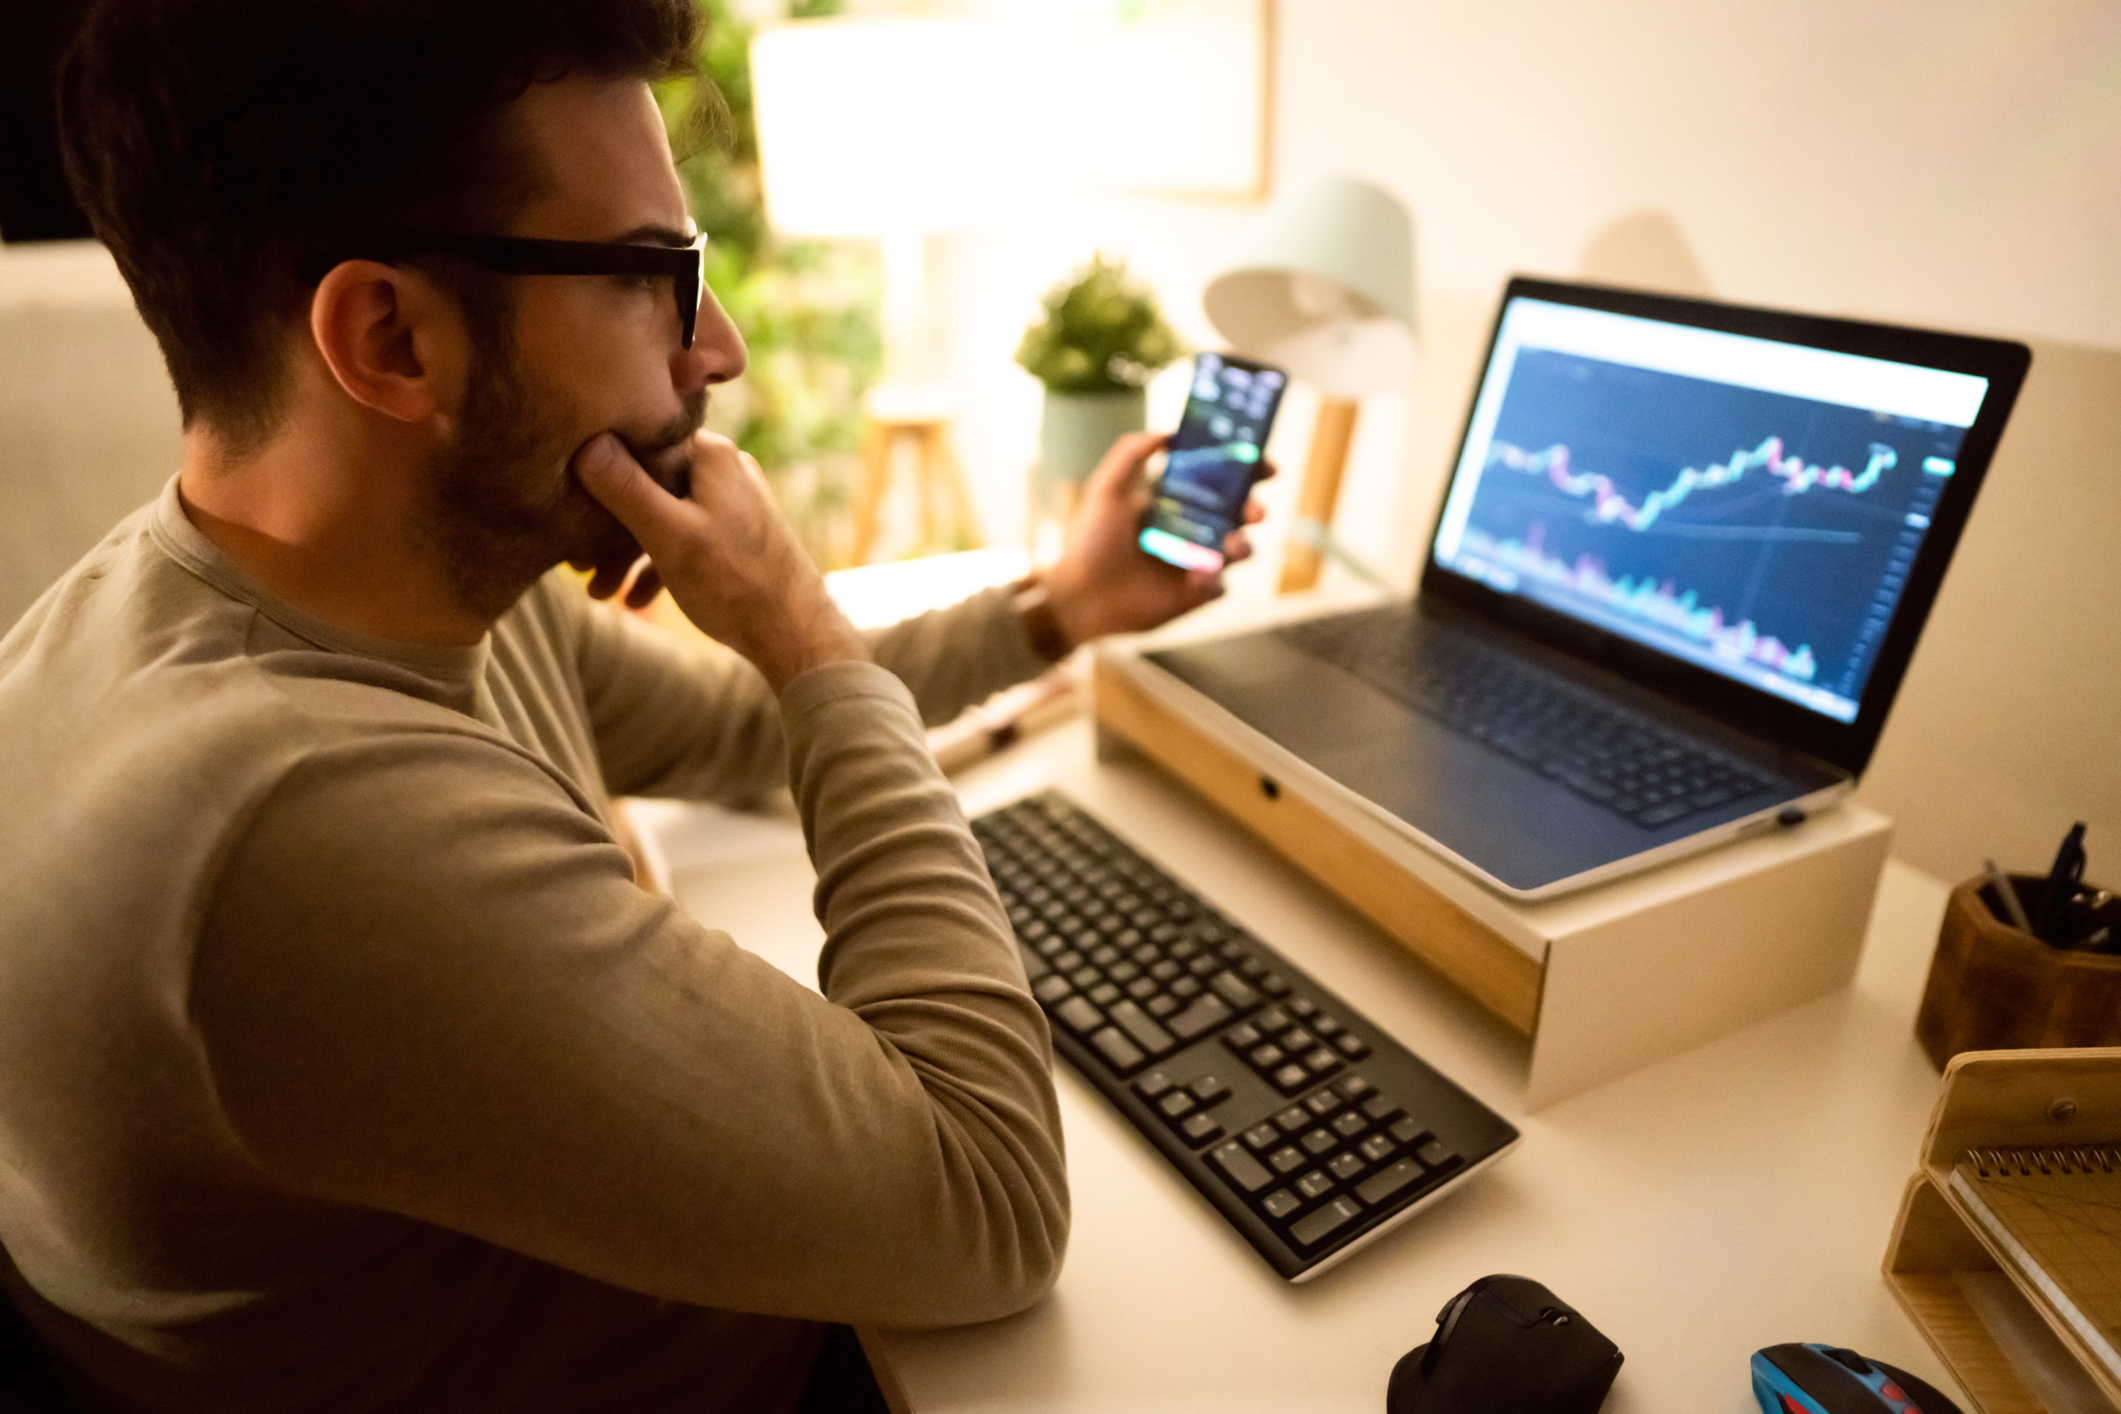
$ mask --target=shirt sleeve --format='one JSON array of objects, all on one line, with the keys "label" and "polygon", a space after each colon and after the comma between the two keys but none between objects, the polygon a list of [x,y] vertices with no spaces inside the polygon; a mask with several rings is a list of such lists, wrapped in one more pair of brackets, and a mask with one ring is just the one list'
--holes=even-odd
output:
[{"label": "shirt sleeve", "polygon": [[[788,780],[783,715],[762,677],[736,654],[712,644],[693,644],[595,604],[570,585],[558,585],[549,609],[571,642],[607,786],[613,793],[741,803],[760,799]],[[969,707],[1052,666],[1030,646],[1008,587],[999,587],[868,635],[877,662],[907,685],[922,721],[931,726],[947,722]]]},{"label": "shirt sleeve", "polygon": [[406,1214],[649,1295],[764,1314],[906,1326],[988,1320],[1030,1304],[1051,1285],[1066,1241],[1068,1202],[1048,1036],[975,842],[926,751],[907,689],[873,664],[844,663],[813,670],[790,684],[778,709],[817,877],[815,908],[826,929],[822,998],[630,882],[629,863],[582,801],[530,757],[470,736],[403,730],[318,749],[284,779],[235,840],[206,915],[188,1004],[230,1125],[267,1180],[313,1198]]}]

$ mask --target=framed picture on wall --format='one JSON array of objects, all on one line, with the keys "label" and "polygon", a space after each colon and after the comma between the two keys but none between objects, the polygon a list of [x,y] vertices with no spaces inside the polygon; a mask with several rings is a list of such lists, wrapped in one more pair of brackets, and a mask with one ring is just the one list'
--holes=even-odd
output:
[{"label": "framed picture on wall", "polygon": [[1162,195],[1233,200],[1262,200],[1268,191],[1273,0],[1096,0],[1086,53],[1091,101],[1087,107],[1087,176],[1101,186]]}]

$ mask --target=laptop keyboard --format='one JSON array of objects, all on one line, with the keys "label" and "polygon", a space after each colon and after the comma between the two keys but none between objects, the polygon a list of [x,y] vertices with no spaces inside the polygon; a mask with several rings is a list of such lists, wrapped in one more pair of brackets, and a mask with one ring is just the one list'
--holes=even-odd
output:
[{"label": "laptop keyboard", "polygon": [[1014,928],[1032,988],[1052,1023],[1055,1049],[1161,1153],[1283,1277],[1297,1281],[1379,1233],[1516,1141],[1515,1129],[1056,792],[1046,792],[971,822]]},{"label": "laptop keyboard", "polygon": [[1461,633],[1415,634],[1405,608],[1393,607],[1290,624],[1277,631],[1289,642],[1363,679],[1411,708],[1526,764],[1581,796],[1646,828],[1656,828],[1770,787],[1771,783],[1734,759],[1710,750],[1662,724],[1532,668]]}]

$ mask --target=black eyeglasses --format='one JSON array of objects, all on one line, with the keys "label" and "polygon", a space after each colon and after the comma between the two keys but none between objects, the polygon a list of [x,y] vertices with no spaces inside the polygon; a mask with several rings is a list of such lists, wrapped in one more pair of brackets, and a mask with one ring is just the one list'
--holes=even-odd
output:
[{"label": "black eyeglasses", "polygon": [[421,240],[407,255],[425,251],[459,256],[498,273],[526,275],[671,275],[685,350],[691,348],[704,285],[703,266],[707,235],[701,234],[687,245],[675,247],[508,237],[469,237],[447,236]]}]

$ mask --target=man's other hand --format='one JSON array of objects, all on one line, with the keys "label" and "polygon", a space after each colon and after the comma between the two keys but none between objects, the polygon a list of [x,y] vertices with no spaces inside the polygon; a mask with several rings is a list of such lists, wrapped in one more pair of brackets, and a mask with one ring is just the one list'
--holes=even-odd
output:
[{"label": "man's other hand", "polygon": [[[1182,570],[1144,552],[1137,544],[1142,518],[1150,499],[1146,464],[1167,440],[1164,434],[1144,432],[1121,436],[1089,478],[1067,532],[1061,558],[1042,575],[1059,628],[1072,646],[1109,633],[1146,630],[1220,596],[1225,591],[1221,571]],[[1223,548],[1226,566],[1247,559],[1253,550],[1242,528],[1229,534]],[[1264,515],[1259,503],[1248,499],[1243,523],[1254,524]],[[1264,476],[1273,475],[1272,463],[1264,463]]]},{"label": "man's other hand", "polygon": [[[867,646],[829,596],[821,577],[777,507],[755,461],[726,438],[702,431],[684,445],[691,461],[688,496],[676,498],[645,471],[614,434],[600,434],[577,451],[571,467],[580,484],[634,534],[651,562],[640,574],[657,576],[682,611],[700,630],[750,659],[776,693],[801,672],[828,662],[869,659]],[[600,569],[591,589],[605,598],[617,590],[622,577]],[[643,594],[638,575],[629,602],[653,595],[655,579]]]}]

